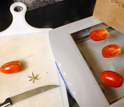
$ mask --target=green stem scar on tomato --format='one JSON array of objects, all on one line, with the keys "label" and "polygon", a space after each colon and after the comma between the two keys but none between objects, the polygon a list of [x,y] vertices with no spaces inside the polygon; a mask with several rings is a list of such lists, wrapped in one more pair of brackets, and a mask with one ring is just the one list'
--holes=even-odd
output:
[{"label": "green stem scar on tomato", "polygon": [[120,54],[121,52],[120,46],[116,44],[112,44],[105,46],[102,50],[102,56],[106,58],[111,58],[116,56]]},{"label": "green stem scar on tomato", "polygon": [[22,66],[21,62],[17,61],[11,61],[13,62],[9,62],[4,64],[0,67],[0,71],[3,73],[8,74],[19,72],[22,70]]},{"label": "green stem scar on tomato", "polygon": [[100,77],[103,83],[111,87],[117,88],[121,86],[123,82],[123,77],[119,74],[113,71],[107,70],[105,71],[103,71],[100,75]]},{"label": "green stem scar on tomato", "polygon": [[95,41],[100,41],[106,39],[109,35],[108,31],[105,29],[98,29],[91,31],[89,34],[90,38]]}]

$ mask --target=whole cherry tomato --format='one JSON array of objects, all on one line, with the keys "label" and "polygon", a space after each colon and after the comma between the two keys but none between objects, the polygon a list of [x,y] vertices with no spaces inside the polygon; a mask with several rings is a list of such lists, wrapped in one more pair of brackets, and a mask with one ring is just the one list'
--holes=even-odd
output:
[{"label": "whole cherry tomato", "polygon": [[6,63],[0,67],[0,71],[3,73],[9,74],[19,72],[22,70],[22,64],[18,61],[14,61]]},{"label": "whole cherry tomato", "polygon": [[120,46],[116,44],[112,44],[105,46],[102,50],[102,56],[106,58],[109,58],[114,57],[120,54],[121,52]]},{"label": "whole cherry tomato", "polygon": [[96,41],[100,41],[106,39],[109,35],[108,31],[105,29],[97,29],[95,30],[90,32],[89,35],[92,40]]},{"label": "whole cherry tomato", "polygon": [[107,70],[105,71],[103,71],[100,75],[100,77],[103,83],[111,87],[113,87],[117,88],[121,86],[123,82],[123,77],[119,74],[113,71]]}]

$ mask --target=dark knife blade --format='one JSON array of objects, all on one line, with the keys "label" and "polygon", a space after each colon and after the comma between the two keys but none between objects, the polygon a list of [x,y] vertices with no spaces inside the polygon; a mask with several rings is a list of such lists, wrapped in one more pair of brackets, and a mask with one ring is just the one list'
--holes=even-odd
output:
[{"label": "dark knife blade", "polygon": [[33,89],[23,93],[10,97],[8,97],[1,105],[0,103],[0,107],[7,107],[11,105],[15,104],[15,103],[28,98],[38,94],[41,93],[42,93],[49,90],[60,86],[56,85],[46,85],[48,86],[44,86]]}]

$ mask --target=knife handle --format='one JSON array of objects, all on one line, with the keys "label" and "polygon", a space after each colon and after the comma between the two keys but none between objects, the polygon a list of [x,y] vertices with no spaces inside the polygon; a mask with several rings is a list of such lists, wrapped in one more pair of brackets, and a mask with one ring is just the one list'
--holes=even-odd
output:
[{"label": "knife handle", "polygon": [[12,105],[11,99],[9,98],[7,98],[1,105],[0,103],[0,107],[7,107],[11,105]]}]

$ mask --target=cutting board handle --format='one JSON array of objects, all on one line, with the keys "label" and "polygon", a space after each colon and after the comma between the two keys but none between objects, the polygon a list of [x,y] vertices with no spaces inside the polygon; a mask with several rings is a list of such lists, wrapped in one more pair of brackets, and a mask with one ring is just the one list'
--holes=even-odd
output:
[{"label": "cutting board handle", "polygon": [[[22,25],[23,23],[25,26],[26,23],[25,18],[25,14],[27,10],[27,9],[26,5],[20,2],[16,2],[14,3],[10,6],[10,10],[12,14],[13,18],[13,22],[11,23],[15,26],[17,26],[19,22],[20,24],[20,20]],[[16,8],[20,7],[23,9],[19,11],[16,10]],[[19,25],[19,26],[20,26],[21,25]]]},{"label": "cutting board handle", "polygon": [[[48,29],[44,28],[40,29],[42,28],[36,28],[32,26],[31,26],[27,23],[25,19],[25,15],[27,11],[27,8],[25,4],[21,2],[16,2],[14,3],[10,6],[10,12],[12,13],[13,19],[11,24],[7,29],[2,32],[0,32],[0,36],[1,36],[5,35],[4,36],[8,35],[6,36],[11,35],[25,34],[30,33],[41,32],[45,32],[49,33],[47,32],[53,29],[50,28],[46,28]],[[16,7],[17,8],[20,7],[23,9],[19,11],[16,11]]]},{"label": "cutting board handle", "polygon": [[[27,11],[27,8],[25,4],[21,2],[17,2],[13,3],[10,7],[10,11],[12,14],[13,18],[12,22],[10,26],[7,30],[11,31],[12,32],[14,28],[14,32],[18,33],[18,32],[22,31],[20,32],[25,31],[30,31],[28,30],[32,28],[32,26],[31,26],[27,23],[25,19],[25,15]],[[19,11],[16,10],[16,8],[20,7],[23,9]]]}]

